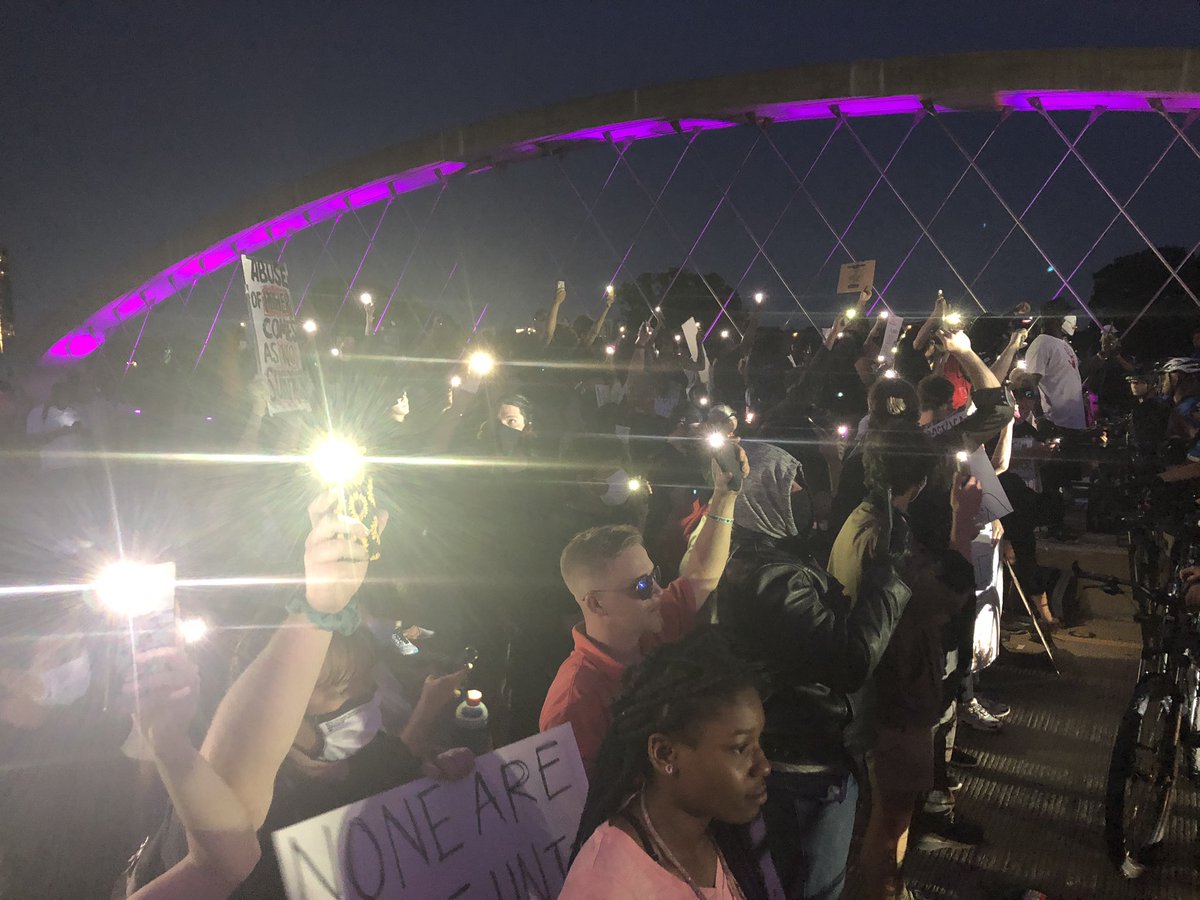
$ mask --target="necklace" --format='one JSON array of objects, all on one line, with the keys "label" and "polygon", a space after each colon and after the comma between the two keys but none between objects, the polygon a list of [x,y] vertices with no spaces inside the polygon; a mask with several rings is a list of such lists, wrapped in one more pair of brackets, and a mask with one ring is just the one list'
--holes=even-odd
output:
[{"label": "necklace", "polygon": [[[646,826],[652,841],[667,860],[681,876],[698,900],[706,900],[702,891],[690,874],[682,865],[656,830],[646,808],[643,791],[639,796],[639,806],[642,819]],[[740,900],[745,900],[743,892],[730,871],[722,853],[710,837],[713,847],[716,852],[719,870],[723,873],[726,884],[730,886],[732,893]]]}]

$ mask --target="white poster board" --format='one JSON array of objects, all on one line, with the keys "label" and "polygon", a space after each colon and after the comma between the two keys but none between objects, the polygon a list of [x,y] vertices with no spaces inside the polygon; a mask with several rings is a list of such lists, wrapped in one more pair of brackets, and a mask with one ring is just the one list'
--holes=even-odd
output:
[{"label": "white poster board", "polygon": [[570,724],[565,724],[475,759],[475,772],[458,782],[446,783],[423,779],[275,832],[273,840],[285,886],[290,900],[347,900],[370,897],[455,898],[557,897],[564,881],[588,786]]},{"label": "white poster board", "polygon": [[891,349],[896,346],[904,323],[904,318],[899,316],[889,315],[882,339],[881,350],[883,354],[888,355]]},{"label": "white poster board", "polygon": [[698,339],[699,324],[692,316],[681,325],[681,332],[683,335],[691,358],[693,362],[697,361],[699,352]]},{"label": "white poster board", "polygon": [[303,371],[286,265],[243,256],[242,261],[245,287],[258,370],[266,379],[270,388],[269,414],[309,410],[308,381]]},{"label": "white poster board", "polygon": [[848,263],[842,265],[840,269],[837,290],[837,294],[858,293],[873,286],[876,262],[874,259],[865,261]]},{"label": "white poster board", "polygon": [[1014,510],[995,472],[993,464],[984,447],[980,445],[970,456],[968,462],[970,473],[979,483],[983,492],[980,516],[981,523],[1003,518]]}]

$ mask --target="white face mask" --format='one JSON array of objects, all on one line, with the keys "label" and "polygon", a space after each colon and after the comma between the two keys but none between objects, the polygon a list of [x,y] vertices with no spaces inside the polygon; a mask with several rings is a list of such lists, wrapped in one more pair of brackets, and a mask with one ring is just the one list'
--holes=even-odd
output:
[{"label": "white face mask", "polygon": [[41,673],[43,689],[42,705],[51,706],[67,706],[79,700],[87,691],[90,685],[91,677],[90,657],[86,651],[81,651],[78,655],[66,662]]},{"label": "white face mask", "polygon": [[601,497],[602,502],[608,506],[618,506],[624,503],[629,497],[629,485],[630,477],[623,469],[619,469],[606,479],[607,488],[605,493]]},{"label": "white face mask", "polygon": [[327,761],[339,761],[351,757],[370,743],[382,728],[382,713],[380,696],[377,691],[368,702],[352,708],[330,719],[316,723],[316,729],[323,738],[323,746],[318,758]]},{"label": "white face mask", "polygon": [[1073,336],[1077,328],[1077,317],[1073,315],[1064,317],[1062,327],[1062,331],[1069,336]]}]

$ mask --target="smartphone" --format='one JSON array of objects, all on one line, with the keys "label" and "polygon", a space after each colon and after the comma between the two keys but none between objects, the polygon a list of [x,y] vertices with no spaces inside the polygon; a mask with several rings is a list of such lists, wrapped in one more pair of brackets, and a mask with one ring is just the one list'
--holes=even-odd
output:
[{"label": "smartphone", "polygon": [[165,663],[159,659],[140,665],[135,664],[136,657],[149,650],[175,646],[179,641],[175,595],[175,563],[169,562],[145,568],[144,573],[136,582],[130,582],[126,590],[138,592],[138,596],[122,598],[135,603],[138,613],[121,617],[116,628],[108,659],[107,698],[106,707],[120,701],[125,683],[135,674],[138,679],[165,669]]},{"label": "smartphone", "polygon": [[743,481],[743,475],[739,457],[737,443],[727,439],[720,447],[713,449],[713,456],[722,472],[730,476],[730,490],[737,491],[741,489]]},{"label": "smartphone", "polygon": [[565,281],[560,279],[557,283],[557,290],[561,291],[565,290]]},{"label": "smartphone", "polygon": [[381,538],[379,516],[374,493],[373,478],[368,474],[355,484],[344,487],[339,502],[339,514],[351,517],[362,523],[367,530],[366,539],[360,539],[360,543],[368,550],[368,561],[377,561],[381,555]]}]

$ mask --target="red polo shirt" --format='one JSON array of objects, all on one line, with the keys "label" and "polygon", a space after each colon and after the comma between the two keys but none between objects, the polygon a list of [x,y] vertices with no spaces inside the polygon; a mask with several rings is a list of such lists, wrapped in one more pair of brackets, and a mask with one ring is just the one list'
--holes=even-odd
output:
[{"label": "red polo shirt", "polygon": [[[619,692],[624,665],[613,658],[608,651],[585,633],[581,624],[573,629],[575,648],[561,666],[546,696],[539,721],[542,732],[568,721],[572,726],[585,770],[589,775],[611,721],[610,705]],[[645,655],[662,644],[678,640],[695,626],[696,597],[691,582],[679,577],[664,589],[660,609],[664,622],[662,632],[644,636],[638,644]]]}]

